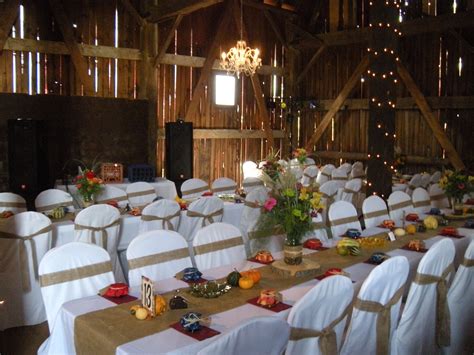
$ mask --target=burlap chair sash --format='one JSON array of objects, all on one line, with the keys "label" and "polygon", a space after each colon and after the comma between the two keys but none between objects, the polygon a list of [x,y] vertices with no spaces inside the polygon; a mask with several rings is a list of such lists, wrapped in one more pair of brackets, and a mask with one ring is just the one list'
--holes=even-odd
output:
[{"label": "burlap chair sash", "polygon": [[347,179],[349,178],[340,176],[336,176],[331,178],[333,179],[331,180],[335,180],[344,181],[349,180]]},{"label": "burlap chair sash", "polygon": [[196,256],[218,251],[238,246],[243,245],[243,240],[242,236],[238,236],[228,239],[209,243],[196,246],[195,245],[193,249]]},{"label": "burlap chair sash", "polygon": [[172,223],[172,219],[180,216],[181,211],[178,210],[177,212],[171,215],[163,216],[163,217],[152,215],[142,215],[141,218],[144,221],[152,221],[161,220],[162,222],[162,228],[174,231],[174,227]]},{"label": "burlap chair sash", "polygon": [[365,173],[361,173],[363,174],[357,174],[352,176],[353,179],[358,178],[362,179],[366,177]]},{"label": "burlap chair sash", "polygon": [[263,181],[255,181],[253,182],[244,182],[243,185],[244,188],[249,187],[251,187],[264,186],[264,185]]},{"label": "burlap chair sash", "polygon": [[209,190],[209,187],[207,186],[202,186],[192,189],[186,190],[182,190],[182,195],[188,195],[197,193],[201,193],[205,192]]},{"label": "burlap chair sash", "polygon": [[22,285],[24,291],[29,291],[31,288],[29,270],[29,260],[27,251],[26,246],[26,242],[29,242],[30,244],[32,255],[32,268],[35,274],[35,279],[38,279],[38,273],[37,275],[38,265],[38,259],[36,249],[35,241],[34,239],[35,237],[52,231],[52,227],[53,226],[49,225],[32,234],[24,236],[21,236],[14,234],[0,231],[0,239],[15,239],[20,241],[19,248],[20,265],[22,277]]},{"label": "burlap chair sash", "polygon": [[110,261],[103,262],[61,271],[40,275],[39,279],[41,287],[45,287],[67,282],[73,281],[98,275],[110,272],[112,272],[112,265]]},{"label": "burlap chair sash", "polygon": [[316,180],[316,176],[312,176],[306,173],[302,174],[307,178],[309,179],[309,184],[312,185],[314,184]]},{"label": "burlap chair sash", "polygon": [[111,201],[115,201],[119,202],[128,200],[127,196],[119,196],[117,197],[112,197],[101,200],[97,200],[97,203],[106,203]]},{"label": "burlap chair sash", "polygon": [[182,249],[177,249],[159,253],[145,256],[129,260],[128,259],[129,269],[131,270],[148,266],[153,265],[159,264],[171,261],[185,258],[189,257],[189,252],[188,248],[180,248]]},{"label": "burlap chair sash", "polygon": [[319,337],[319,341],[318,343],[320,351],[323,355],[331,355],[338,354],[337,347],[337,336],[334,330],[334,327],[346,318],[353,304],[349,304],[349,306],[343,311],[341,315],[334,320],[326,327],[321,330],[317,330],[306,328],[291,327],[290,334],[290,341],[296,341],[309,338],[314,338]]},{"label": "burlap chair sash", "polygon": [[48,205],[41,206],[37,206],[36,209],[37,212],[44,212],[52,210],[59,207],[73,207],[73,205],[72,201],[62,201],[64,202],[60,202]]},{"label": "burlap chair sash", "polygon": [[237,189],[237,185],[228,185],[230,186],[225,186],[213,188],[211,189],[213,193],[216,193],[226,191],[234,191]]},{"label": "burlap chair sash", "polygon": [[0,201],[0,207],[4,207],[21,208],[26,208],[26,203],[24,202],[14,202]]},{"label": "burlap chair sash", "polygon": [[391,211],[395,211],[403,208],[412,206],[412,202],[410,200],[406,200],[408,201],[405,201],[391,205],[389,205],[389,210]]},{"label": "burlap chair sash", "polygon": [[147,190],[139,191],[135,192],[127,193],[128,198],[133,197],[138,197],[145,196],[153,194],[156,194],[156,191],[154,189],[151,189]]},{"label": "burlap chair sash", "polygon": [[245,206],[256,209],[261,209],[264,207],[260,205],[256,202],[250,201],[245,200],[244,203]]},{"label": "burlap chair sash", "polygon": [[411,190],[413,190],[417,188],[417,186],[409,184],[408,183],[408,188]]},{"label": "burlap chair sash", "polygon": [[378,210],[380,211],[375,211],[369,212],[365,214],[364,215],[364,219],[368,219],[378,217],[389,215],[388,214],[386,210]]},{"label": "burlap chair sash", "polygon": [[422,207],[430,206],[431,205],[430,200],[425,200],[423,201],[419,201],[413,202],[413,205],[415,208]]},{"label": "burlap chair sash", "polygon": [[188,210],[187,212],[187,216],[192,217],[194,217],[203,218],[202,223],[202,227],[206,226],[206,221],[210,222],[208,223],[210,224],[214,223],[214,219],[213,218],[223,214],[223,209],[220,209],[210,214],[205,214],[195,211]]},{"label": "burlap chair sash", "polygon": [[447,199],[447,196],[443,193],[441,194],[439,194],[430,196],[430,199],[433,201],[437,201],[445,199]]},{"label": "burlap chair sash", "polygon": [[436,307],[436,323],[435,327],[436,331],[436,342],[439,347],[448,346],[450,345],[450,313],[447,301],[447,297],[448,287],[446,277],[452,272],[454,272],[454,265],[450,263],[439,277],[433,275],[417,273],[415,277],[414,282],[420,285],[426,285],[434,283],[437,284]]},{"label": "burlap chair sash", "polygon": [[376,330],[376,354],[379,355],[389,354],[389,345],[391,321],[391,307],[395,305],[400,299],[404,291],[404,285],[397,290],[389,301],[384,305],[378,302],[374,301],[362,300],[357,298],[354,303],[353,307],[365,312],[377,313]]},{"label": "burlap chair sash", "polygon": [[330,179],[331,179],[331,174],[325,172],[321,172],[321,175],[325,176]]},{"label": "burlap chair sash", "polygon": [[348,188],[344,188],[343,191],[345,193],[352,194],[356,194],[359,192]]},{"label": "burlap chair sash", "polygon": [[323,192],[321,193],[322,197],[326,198],[328,203],[327,202],[328,206],[333,203],[334,203],[334,198],[336,197],[337,193],[337,192],[333,194],[329,195]]},{"label": "burlap chair sash", "polygon": [[324,223],[322,222],[313,222],[312,224],[313,230],[326,229],[326,227]]},{"label": "burlap chair sash", "polygon": [[474,259],[472,259],[464,258],[461,264],[459,265],[462,265],[466,267],[470,267],[474,266]]},{"label": "burlap chair sash", "polygon": [[357,216],[349,216],[351,217],[347,217],[334,220],[330,221],[330,225],[333,226],[337,226],[350,223],[357,222],[358,222],[358,220]]},{"label": "burlap chair sash", "polygon": [[96,236],[96,232],[100,232],[101,234],[102,245],[105,250],[107,250],[108,236],[107,228],[109,228],[115,226],[120,225],[120,219],[117,219],[108,225],[100,227],[87,226],[83,225],[75,224],[74,227],[75,230],[87,230],[92,232],[92,239],[94,244],[98,244],[97,241]]}]

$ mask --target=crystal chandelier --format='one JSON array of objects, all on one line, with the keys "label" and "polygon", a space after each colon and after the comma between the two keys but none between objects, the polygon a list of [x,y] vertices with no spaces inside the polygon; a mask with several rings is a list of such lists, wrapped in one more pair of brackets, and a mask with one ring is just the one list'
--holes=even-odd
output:
[{"label": "crystal chandelier", "polygon": [[243,39],[243,15],[242,2],[241,0],[240,16],[240,29],[241,31],[240,36],[241,40],[237,41],[237,45],[233,47],[226,53],[222,51],[220,65],[221,69],[226,70],[228,73],[235,74],[239,79],[241,72],[248,76],[254,75],[257,69],[261,67],[261,58],[259,58],[259,49],[257,48],[253,49],[247,46],[246,42]]}]

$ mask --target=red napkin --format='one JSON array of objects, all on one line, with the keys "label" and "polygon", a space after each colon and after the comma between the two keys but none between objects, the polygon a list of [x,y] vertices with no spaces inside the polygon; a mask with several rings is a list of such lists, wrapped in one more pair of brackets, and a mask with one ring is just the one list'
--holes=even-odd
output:
[{"label": "red napkin", "polygon": [[269,307],[263,306],[257,303],[257,301],[259,297],[257,297],[247,300],[247,303],[266,309],[270,310],[277,313],[283,311],[292,307],[291,305],[286,304],[282,302],[280,302],[274,306],[273,307]]},{"label": "red napkin", "polygon": [[412,251],[414,252],[425,253],[429,250],[425,248],[421,248],[420,250],[415,250],[408,247],[408,243],[407,245],[403,245],[405,246],[401,247],[401,249]]},{"label": "red napkin", "polygon": [[197,340],[200,341],[210,338],[216,335],[220,334],[220,332],[211,328],[202,325],[200,330],[193,332],[188,331],[184,329],[180,322],[176,322],[178,323],[171,324],[170,327],[176,330]]},{"label": "red napkin", "polygon": [[128,295],[120,297],[109,297],[104,295],[102,297],[118,305],[121,304],[131,302],[136,300],[138,298],[130,295]]}]

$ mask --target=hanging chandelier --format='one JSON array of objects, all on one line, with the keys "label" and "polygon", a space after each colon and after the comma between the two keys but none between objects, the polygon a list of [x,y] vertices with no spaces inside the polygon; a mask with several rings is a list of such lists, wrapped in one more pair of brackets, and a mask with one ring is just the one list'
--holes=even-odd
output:
[{"label": "hanging chandelier", "polygon": [[222,52],[221,56],[220,67],[228,73],[236,74],[238,79],[243,72],[246,76],[253,76],[257,69],[261,67],[261,58],[258,57],[260,53],[258,48],[253,49],[247,46],[246,42],[243,39],[243,15],[242,2],[241,0],[240,17],[240,39],[237,43],[237,45],[233,47],[227,52]]}]

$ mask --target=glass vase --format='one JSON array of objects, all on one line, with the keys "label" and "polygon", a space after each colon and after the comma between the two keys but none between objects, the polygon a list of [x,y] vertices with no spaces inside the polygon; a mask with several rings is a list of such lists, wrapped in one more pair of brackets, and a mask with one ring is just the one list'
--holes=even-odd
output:
[{"label": "glass vase", "polygon": [[454,215],[462,215],[463,213],[463,207],[464,207],[461,199],[454,199],[453,208]]},{"label": "glass vase", "polygon": [[285,244],[283,248],[284,254],[284,262],[289,265],[297,265],[301,264],[303,255],[303,249],[302,245],[300,241],[302,239],[292,235],[287,235],[285,239]]},{"label": "glass vase", "polygon": [[86,208],[92,206],[94,203],[94,198],[93,194],[83,194],[82,196],[81,194],[82,204],[84,208]]}]

